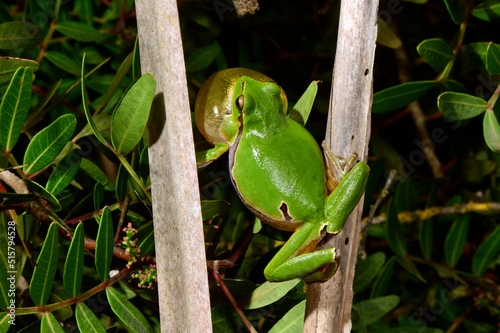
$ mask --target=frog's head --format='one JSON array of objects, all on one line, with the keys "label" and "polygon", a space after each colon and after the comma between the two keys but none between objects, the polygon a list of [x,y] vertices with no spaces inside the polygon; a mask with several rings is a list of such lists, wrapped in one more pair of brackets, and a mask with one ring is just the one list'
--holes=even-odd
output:
[{"label": "frog's head", "polygon": [[[238,109],[233,111],[233,105],[237,105],[237,101],[233,102],[233,98],[238,98],[239,93],[235,94],[235,90],[241,90],[241,78],[246,77],[259,82],[269,82],[276,83],[272,79],[265,75],[253,70],[241,68],[234,68],[220,71],[212,75],[202,86],[198,94],[195,105],[195,116],[197,125],[200,132],[207,140],[213,143],[227,143],[232,144],[236,138],[240,126]],[[281,98],[284,104],[284,108],[286,111],[287,100],[284,92],[281,88]]]}]

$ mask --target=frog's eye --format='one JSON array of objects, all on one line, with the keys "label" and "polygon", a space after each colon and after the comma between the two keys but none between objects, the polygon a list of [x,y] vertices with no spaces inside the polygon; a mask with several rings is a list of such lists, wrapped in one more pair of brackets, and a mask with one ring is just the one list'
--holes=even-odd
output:
[{"label": "frog's eye", "polygon": [[242,110],[244,106],[244,95],[240,95],[237,99],[235,103],[235,105],[238,110],[238,111],[242,111]]}]

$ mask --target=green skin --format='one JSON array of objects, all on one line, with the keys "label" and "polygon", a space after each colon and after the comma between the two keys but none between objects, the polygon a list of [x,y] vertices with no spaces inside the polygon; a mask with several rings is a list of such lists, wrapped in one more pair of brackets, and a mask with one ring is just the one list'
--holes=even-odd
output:
[{"label": "green skin", "polygon": [[[232,183],[244,204],[263,222],[279,230],[295,232],[265,268],[264,275],[268,281],[282,281],[299,278],[309,281],[325,281],[333,275],[337,267],[334,248],[313,251],[317,244],[327,233],[336,234],[342,229],[348,217],[359,201],[366,185],[369,169],[366,163],[359,162],[349,171],[357,156],[346,162],[327,152],[325,156],[327,160],[326,172],[321,150],[313,137],[305,128],[289,118],[285,113],[286,98],[281,88],[268,77],[255,76],[251,70],[233,70],[240,77],[229,83],[228,95],[232,93],[231,106],[217,126],[222,128],[222,143],[210,138],[199,121],[200,115],[211,111],[200,108],[197,101],[197,121],[201,131],[209,141],[215,144],[215,148],[197,155],[200,164],[205,165],[229,149],[230,154],[229,163]],[[209,88],[199,92],[208,95],[219,87],[211,83]],[[326,181],[337,184],[332,193],[328,194]],[[226,70],[225,75],[231,75],[231,70]]]}]

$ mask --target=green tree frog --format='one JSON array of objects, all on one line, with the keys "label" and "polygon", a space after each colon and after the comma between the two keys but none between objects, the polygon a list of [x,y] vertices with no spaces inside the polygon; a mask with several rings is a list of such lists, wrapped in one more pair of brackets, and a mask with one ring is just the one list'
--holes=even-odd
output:
[{"label": "green tree frog", "polygon": [[[258,72],[249,69],[235,68],[214,73],[202,86],[195,103],[195,116],[198,128],[204,137],[216,147],[197,153],[197,163],[201,168],[229,150],[229,168],[232,183],[243,203],[263,222],[277,229],[295,232],[265,268],[264,275],[268,281],[282,281],[299,278],[309,281],[323,281],[329,279],[336,270],[335,249],[313,250],[326,233],[335,234],[341,231],[348,217],[359,201],[366,185],[370,167],[364,162],[355,163],[357,154],[347,160],[337,157],[325,149],[326,164],[315,138],[301,125],[287,116],[287,98],[282,88],[270,78]],[[315,94],[314,95],[304,113],[309,113]]]}]

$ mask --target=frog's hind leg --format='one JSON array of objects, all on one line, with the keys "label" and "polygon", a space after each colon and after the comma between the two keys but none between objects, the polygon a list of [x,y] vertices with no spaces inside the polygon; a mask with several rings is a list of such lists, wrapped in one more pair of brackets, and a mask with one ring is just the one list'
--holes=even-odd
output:
[{"label": "frog's hind leg", "polygon": [[267,266],[264,271],[264,275],[268,281],[273,282],[283,281],[297,278],[301,278],[308,281],[322,281],[326,280],[332,276],[336,269],[335,255],[336,253],[334,248],[316,251],[313,251],[316,246],[325,234],[324,226],[311,223],[307,223],[298,228]]}]

